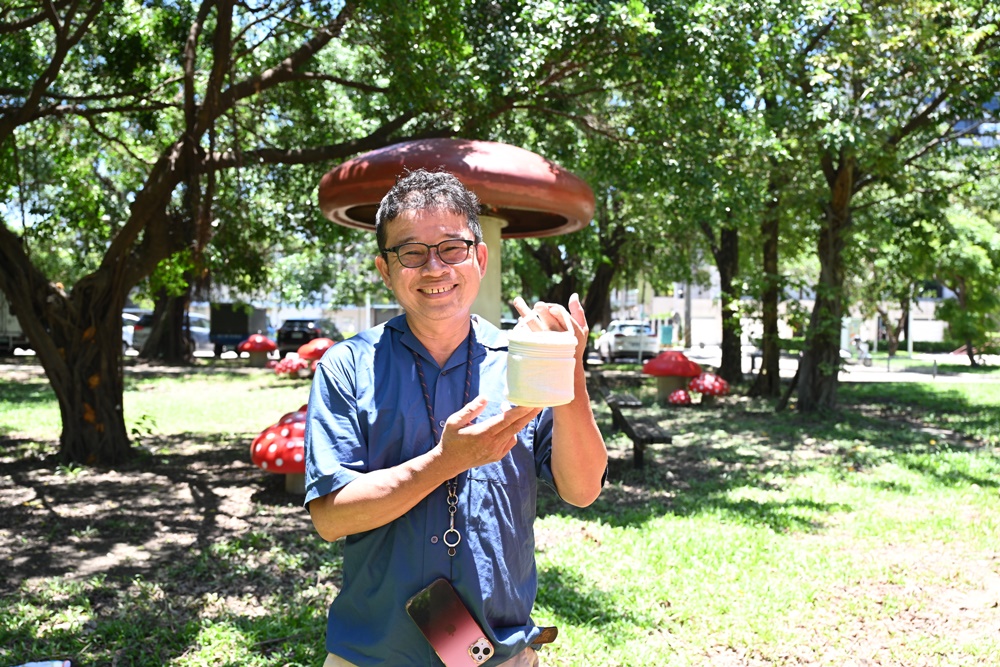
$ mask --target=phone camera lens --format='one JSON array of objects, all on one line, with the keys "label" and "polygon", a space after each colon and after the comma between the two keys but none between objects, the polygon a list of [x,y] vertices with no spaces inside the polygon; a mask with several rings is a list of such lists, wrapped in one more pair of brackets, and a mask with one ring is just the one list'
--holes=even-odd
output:
[{"label": "phone camera lens", "polygon": [[473,646],[470,652],[474,655],[478,655],[481,649],[477,646]]},{"label": "phone camera lens", "polygon": [[483,650],[483,654],[488,657],[490,655],[491,651],[490,647],[484,647]]}]

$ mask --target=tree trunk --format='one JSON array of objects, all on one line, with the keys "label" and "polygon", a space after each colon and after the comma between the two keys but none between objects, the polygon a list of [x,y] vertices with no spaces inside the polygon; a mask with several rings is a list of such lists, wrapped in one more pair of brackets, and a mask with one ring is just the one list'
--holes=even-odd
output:
[{"label": "tree trunk", "polygon": [[800,361],[800,375],[798,397],[798,410],[805,412],[834,408],[837,402],[838,376],[841,364],[840,351],[840,334],[844,309],[843,283],[845,274],[843,253],[849,234],[852,221],[850,207],[856,166],[854,158],[843,153],[837,156],[837,165],[833,164],[833,155],[824,156],[823,165],[830,189],[830,197],[825,207],[823,223],[818,236],[817,252],[820,263],[820,274],[816,289],[815,304],[811,315],[805,350]]},{"label": "tree trunk", "polygon": [[584,298],[583,307],[591,330],[599,326],[606,328],[610,322],[610,299],[611,287],[615,272],[615,267],[608,263],[599,264]]},{"label": "tree trunk", "polygon": [[735,283],[739,270],[739,233],[737,229],[723,228],[720,232],[720,239],[716,262],[720,277],[722,326],[721,362],[718,374],[730,383],[742,381],[742,351],[741,338],[742,330],[738,308],[739,296]]},{"label": "tree trunk", "polygon": [[762,265],[764,277],[761,299],[762,319],[761,368],[749,392],[750,396],[777,397],[781,394],[779,367],[780,357],[778,318],[778,310],[780,298],[780,278],[778,265],[780,206],[780,187],[772,175],[769,184],[770,199],[761,224],[762,248]]},{"label": "tree trunk", "polygon": [[0,250],[6,266],[0,277],[0,283],[49,381],[58,401],[62,423],[58,458],[65,463],[114,465],[125,461],[131,453],[123,416],[122,401],[123,384],[122,375],[121,313],[127,293],[122,270],[111,270],[90,275],[78,282],[71,295],[67,295],[59,284],[50,283],[31,263],[18,238],[5,228],[0,228]]},{"label": "tree trunk", "polygon": [[[94,308],[94,318],[87,314],[76,323],[69,323],[53,336],[64,344],[59,347],[66,351],[65,365],[67,371],[49,375],[52,386],[59,400],[63,428],[60,438],[59,456],[62,461],[91,465],[115,465],[126,461],[132,453],[125,425],[122,403],[123,389],[120,334],[115,337],[98,335],[99,331],[121,331],[121,312],[125,298],[109,297],[112,302],[102,308]],[[99,320],[116,320],[102,325]]]},{"label": "tree trunk", "polygon": [[970,362],[970,366],[977,369],[980,365],[976,358],[975,353],[974,345],[972,339],[967,337],[965,341],[965,345],[967,356]]},{"label": "tree trunk", "polygon": [[188,295],[168,296],[164,294],[155,303],[153,328],[142,349],[139,356],[146,359],[155,359],[172,365],[186,365],[192,362],[194,351],[188,334],[186,313],[189,299]]},{"label": "tree trunk", "polygon": [[599,229],[598,236],[601,248],[601,254],[607,261],[598,262],[591,283],[584,298],[583,305],[588,324],[592,330],[599,325],[606,329],[611,320],[610,293],[615,278],[623,263],[620,252],[628,233],[623,224],[618,224],[620,203],[614,196],[611,205],[613,210],[609,211],[607,198],[598,198],[595,216]]},{"label": "tree trunk", "polygon": [[554,279],[549,281],[546,291],[540,295],[542,301],[567,305],[571,294],[577,291],[576,280],[571,273],[570,263],[566,261],[557,245],[550,240],[544,239],[531,253],[542,268],[544,274]]},{"label": "tree trunk", "polygon": [[885,326],[886,334],[886,346],[887,352],[890,357],[896,355],[899,347],[900,335],[904,327],[907,320],[907,306],[904,305],[901,317],[893,324],[887,310],[883,309],[876,309]]}]

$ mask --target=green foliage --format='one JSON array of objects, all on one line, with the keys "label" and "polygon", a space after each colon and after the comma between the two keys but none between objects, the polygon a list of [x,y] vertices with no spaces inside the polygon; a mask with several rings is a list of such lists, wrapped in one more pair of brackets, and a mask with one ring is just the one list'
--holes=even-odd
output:
[{"label": "green foliage", "polygon": [[1000,218],[994,213],[986,213],[992,220],[968,209],[956,207],[948,211],[949,228],[936,252],[935,277],[956,294],[941,303],[936,311],[939,317],[949,323],[951,336],[980,348],[988,341],[991,333],[1000,330]]}]

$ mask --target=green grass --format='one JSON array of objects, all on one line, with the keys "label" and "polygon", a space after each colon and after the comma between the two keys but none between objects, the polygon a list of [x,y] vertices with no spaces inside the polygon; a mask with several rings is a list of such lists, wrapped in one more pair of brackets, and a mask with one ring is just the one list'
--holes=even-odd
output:
[{"label": "green grass", "polygon": [[[644,410],[674,434],[674,443],[647,448],[645,469],[631,466],[631,444],[620,434],[605,431],[612,457],[606,491],[590,508],[567,507],[546,490],[540,495],[536,539],[540,586],[534,620],[560,627],[560,638],[542,652],[547,665],[839,665],[850,664],[992,666],[1000,663],[1000,382],[841,384],[839,410],[826,414],[774,413],[771,402],[734,397],[713,407],[669,408],[657,405],[652,383],[630,388],[646,403]],[[0,583],[0,665],[56,656],[94,665],[322,665],[325,610],[340,584],[341,543],[326,544],[312,533],[302,509],[280,499],[267,479],[246,469],[246,445],[253,434],[305,401],[309,386],[259,373],[218,373],[129,380],[125,397],[126,417],[150,448],[112,480],[140,482],[142,490],[86,520],[74,521],[74,498],[113,503],[98,492],[112,482],[88,470],[47,470],[38,457],[53,450],[59,414],[43,383],[13,391],[2,380],[0,465],[11,471],[10,482],[0,482],[0,500],[19,523],[0,524],[0,553],[26,571],[29,555],[46,564],[45,552],[73,544],[82,561],[123,543],[138,548],[133,561],[64,579],[55,563],[14,584]],[[154,516],[153,500],[192,514],[189,524],[160,517],[155,527],[129,516]],[[607,430],[611,417],[603,404],[595,403],[598,421]],[[188,540],[171,549],[157,542],[173,536]],[[65,503],[54,502],[63,486]]]}]

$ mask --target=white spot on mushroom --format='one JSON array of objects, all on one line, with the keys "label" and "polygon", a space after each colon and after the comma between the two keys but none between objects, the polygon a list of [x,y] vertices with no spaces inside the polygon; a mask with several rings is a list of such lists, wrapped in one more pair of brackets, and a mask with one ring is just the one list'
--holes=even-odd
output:
[{"label": "white spot on mushroom", "polygon": [[287,438],[291,431],[287,428],[282,428],[281,433],[282,437],[286,437]]},{"label": "white spot on mushroom", "polygon": [[284,464],[284,463],[283,459],[279,458],[277,458],[275,462],[276,467],[281,468]]},{"label": "white spot on mushroom", "polygon": [[277,444],[272,443],[269,447],[268,450],[269,453],[274,453],[277,449]]},{"label": "white spot on mushroom", "polygon": [[266,461],[262,461],[260,465],[261,469],[266,470],[268,467],[268,465]]},{"label": "white spot on mushroom", "polygon": [[294,462],[299,462],[303,461],[303,457],[304,458],[302,454],[296,453],[293,457]]}]

